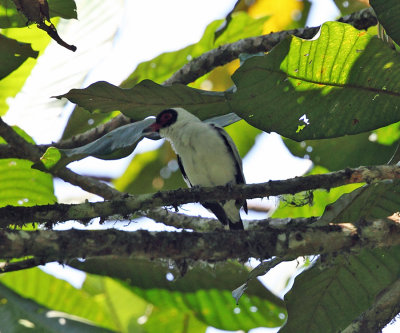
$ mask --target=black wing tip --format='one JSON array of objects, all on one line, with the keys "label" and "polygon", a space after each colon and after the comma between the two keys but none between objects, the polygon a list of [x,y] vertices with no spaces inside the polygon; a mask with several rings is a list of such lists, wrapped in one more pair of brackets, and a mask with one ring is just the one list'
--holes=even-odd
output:
[{"label": "black wing tip", "polygon": [[232,230],[244,230],[243,222],[241,220],[239,221],[238,221],[234,223],[230,221],[229,222],[229,229]]}]

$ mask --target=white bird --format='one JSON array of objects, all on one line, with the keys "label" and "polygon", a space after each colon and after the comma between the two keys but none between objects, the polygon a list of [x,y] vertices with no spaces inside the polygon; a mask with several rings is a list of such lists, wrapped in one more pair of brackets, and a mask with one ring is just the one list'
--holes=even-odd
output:
[{"label": "white bird", "polygon": [[[155,123],[148,128],[148,131],[157,132],[169,141],[177,155],[178,163],[185,181],[189,187],[198,186],[212,186],[232,184],[245,184],[242,166],[242,162],[237,149],[232,139],[224,129],[214,124],[205,123],[195,116],[182,108],[177,107],[164,110],[157,115]],[[203,206],[212,211],[221,222],[230,229],[243,229],[243,225],[239,211],[242,206],[247,214],[247,205],[246,200],[229,200],[221,202],[202,202]]]}]

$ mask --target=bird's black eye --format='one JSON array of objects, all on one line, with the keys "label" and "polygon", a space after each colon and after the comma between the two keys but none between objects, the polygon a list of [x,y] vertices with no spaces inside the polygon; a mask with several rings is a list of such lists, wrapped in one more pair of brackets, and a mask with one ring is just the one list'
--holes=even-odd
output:
[{"label": "bird's black eye", "polygon": [[156,119],[156,124],[157,122],[160,126],[161,124],[161,128],[167,127],[174,123],[176,121],[177,117],[177,111],[173,109],[166,109],[159,113]]}]

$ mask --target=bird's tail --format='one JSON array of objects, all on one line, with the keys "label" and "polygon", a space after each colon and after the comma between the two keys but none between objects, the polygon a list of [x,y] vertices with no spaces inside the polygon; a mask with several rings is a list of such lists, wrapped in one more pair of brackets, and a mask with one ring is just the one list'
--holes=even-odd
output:
[{"label": "bird's tail", "polygon": [[244,230],[243,223],[240,217],[239,208],[235,206],[234,201],[229,201],[222,205],[219,203],[213,202],[209,202],[203,203],[203,206],[211,211],[218,219],[223,225],[229,227],[230,230]]}]

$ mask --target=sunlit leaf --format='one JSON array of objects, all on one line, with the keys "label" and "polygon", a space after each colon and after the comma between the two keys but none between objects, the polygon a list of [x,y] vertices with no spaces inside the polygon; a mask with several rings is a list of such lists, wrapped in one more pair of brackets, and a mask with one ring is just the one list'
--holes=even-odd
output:
[{"label": "sunlit leaf", "polygon": [[[0,276],[0,297],[2,301],[0,309],[2,318],[9,318],[2,322],[2,329],[6,332],[25,332],[23,324],[19,320],[24,319],[34,324],[35,331],[44,332],[110,332],[106,328],[112,329],[117,327],[112,322],[111,318],[104,310],[105,304],[104,300],[91,298],[88,293],[73,287],[65,281],[56,278],[43,272],[37,268],[27,270],[7,273]],[[92,326],[95,324],[88,325],[88,319],[92,323],[96,323],[104,328]],[[66,325],[62,325],[63,321],[58,319],[65,318]],[[10,328],[8,331],[6,327]]]},{"label": "sunlit leaf", "polygon": [[[54,195],[53,180],[51,175],[31,168],[34,162],[27,160],[12,158],[7,159],[0,159],[0,207],[8,205],[21,206],[33,206],[39,204],[48,204],[53,203],[57,200]],[[33,140],[23,131],[15,126],[14,130],[28,142],[33,143]]]},{"label": "sunlit leaf", "polygon": [[[302,192],[295,195],[286,195],[281,198],[278,208],[273,214],[273,218],[286,218],[289,216],[292,218],[303,217],[321,216],[324,212],[326,205],[333,203],[345,193],[350,193],[362,185],[358,184],[351,184],[330,189],[329,191],[325,190],[316,190],[312,192],[312,203],[309,202],[309,194]],[[312,171],[310,174],[321,174],[329,171],[321,167],[317,166]]]},{"label": "sunlit leaf", "polygon": [[398,108],[400,92],[399,81],[394,78],[400,74],[400,61],[396,53],[381,41],[348,25],[335,22],[323,24],[320,37],[313,42],[294,37],[284,40],[267,55],[248,59],[242,67],[234,74],[233,78],[238,88],[237,92],[228,96],[231,102],[232,110],[252,125],[265,131],[274,131],[297,141],[308,139],[328,138],[364,132],[396,122],[400,120]]},{"label": "sunlit leaf", "polygon": [[[28,58],[19,68],[5,78],[0,81],[0,115],[4,115],[7,111],[9,107],[7,101],[7,99],[14,97],[19,92],[28,76],[30,75],[31,71],[36,63],[36,59],[32,58]],[[33,50],[39,51],[40,56],[50,41],[50,37],[49,37],[37,28],[25,27],[27,28],[21,28],[5,29],[1,31],[3,35],[9,38],[16,39],[17,41],[31,44]]]},{"label": "sunlit leaf", "polygon": [[272,32],[280,31],[286,29],[290,26],[290,27],[294,27],[298,21],[302,18],[303,11],[304,7],[309,8],[307,1],[287,0],[273,1],[265,0],[252,1],[248,11],[249,15],[255,18],[257,18],[265,16],[269,16],[271,18],[264,24],[263,33],[266,34]]},{"label": "sunlit leaf", "polygon": [[38,56],[38,52],[33,50],[30,44],[20,43],[15,40],[6,37],[0,34],[0,79],[2,79],[8,75],[24,63],[25,60],[30,57],[35,58]]},{"label": "sunlit leaf", "polygon": [[344,222],[349,223],[361,221],[367,219],[376,219],[388,217],[399,211],[400,205],[400,182],[397,180],[388,180],[366,185],[340,197],[337,201],[326,207],[325,211],[318,223],[324,224],[325,223]]}]

